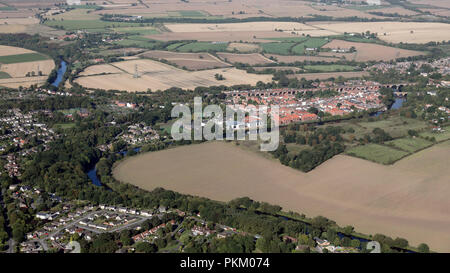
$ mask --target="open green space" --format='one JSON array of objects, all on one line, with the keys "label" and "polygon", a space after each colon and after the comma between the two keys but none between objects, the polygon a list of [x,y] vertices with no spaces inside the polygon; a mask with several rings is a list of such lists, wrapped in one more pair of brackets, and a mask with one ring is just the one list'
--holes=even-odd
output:
[{"label": "open green space", "polygon": [[303,67],[304,69],[309,71],[312,72],[316,71],[321,72],[326,72],[345,71],[354,71],[355,69],[355,67],[349,65],[329,64],[325,65],[307,65]]},{"label": "open green space", "polygon": [[386,145],[395,147],[405,151],[411,153],[418,151],[427,147],[431,146],[433,143],[424,139],[418,137],[414,138],[410,137],[406,137],[404,138],[396,139],[391,141],[385,142]]},{"label": "open green space", "polygon": [[275,42],[273,43],[267,43],[261,44],[261,46],[264,52],[272,54],[287,55],[289,55],[291,52],[291,48],[296,44],[292,42]]},{"label": "open green space", "polygon": [[226,49],[228,45],[228,43],[221,43],[201,42],[193,42],[176,48],[176,51],[183,52],[192,52],[213,51],[218,51],[216,52],[222,51],[226,51]]},{"label": "open green space", "polygon": [[137,27],[141,26],[137,23],[121,22],[114,22],[102,21],[98,19],[98,20],[55,20],[56,21],[50,20],[45,22],[45,24],[51,27],[61,28],[65,30],[81,30],[86,29],[90,30],[95,29],[100,31],[98,32],[109,31],[107,28],[126,27],[133,27],[133,26]]},{"label": "open green space", "polygon": [[443,129],[441,132],[428,130],[419,134],[422,137],[426,137],[433,138],[433,136],[435,140],[439,142],[443,141],[448,140],[450,139],[450,126],[447,126],[442,128]]},{"label": "open green space", "polygon": [[390,147],[378,144],[367,144],[365,145],[357,146],[350,149],[346,151],[346,154],[364,159],[378,163],[387,165],[391,164],[409,154],[409,153],[398,149],[390,148]]},{"label": "open green space", "polygon": [[1,71],[0,72],[0,79],[8,79],[12,77],[7,73],[2,71]]},{"label": "open green space", "polygon": [[10,55],[4,56],[0,56],[0,63],[5,64],[21,63],[26,62],[32,62],[37,61],[48,60],[49,58],[48,56],[38,53],[23,53],[25,54]]},{"label": "open green space", "polygon": [[57,129],[61,129],[65,130],[66,129],[70,129],[75,127],[75,123],[58,123],[53,126],[53,128]]}]

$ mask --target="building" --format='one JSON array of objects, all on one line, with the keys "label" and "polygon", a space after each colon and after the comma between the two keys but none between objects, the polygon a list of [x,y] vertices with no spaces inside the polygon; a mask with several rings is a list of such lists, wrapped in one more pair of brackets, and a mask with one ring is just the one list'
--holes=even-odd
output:
[{"label": "building", "polygon": [[67,5],[71,6],[74,5],[81,5],[81,0],[65,0],[67,1]]}]

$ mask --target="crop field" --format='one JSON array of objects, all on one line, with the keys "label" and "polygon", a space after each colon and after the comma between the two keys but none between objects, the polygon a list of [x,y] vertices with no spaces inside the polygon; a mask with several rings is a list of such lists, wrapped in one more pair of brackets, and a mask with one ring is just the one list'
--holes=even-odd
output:
[{"label": "crop field", "polygon": [[351,42],[339,40],[334,40],[329,43],[323,46],[323,48],[336,49],[345,49],[349,50],[353,47],[356,49],[356,53],[337,53],[327,52],[331,55],[338,57],[344,57],[349,60],[353,60],[361,62],[373,60],[376,61],[386,61],[412,56],[424,55],[426,53],[417,51],[402,49],[381,45],[370,43],[363,43]]},{"label": "crop field", "polygon": [[38,61],[47,60],[50,58],[49,57],[42,54],[36,53],[24,53],[22,54],[12,55],[8,55],[0,56],[0,63],[5,64],[21,63],[28,62],[33,62]]},{"label": "crop field", "polygon": [[393,146],[399,149],[403,150],[407,152],[412,153],[417,151],[428,147],[432,145],[433,143],[424,139],[416,137],[417,138],[406,137],[390,141],[384,143],[389,146]]},{"label": "crop field", "polygon": [[264,53],[274,54],[285,55],[289,55],[291,52],[291,48],[297,44],[290,42],[275,42],[273,43],[267,43],[261,44],[261,46],[263,50]]},{"label": "crop field", "polygon": [[[25,32],[31,27],[38,24],[39,22],[40,21],[35,18],[3,18],[5,19],[0,19],[0,33],[20,33]],[[4,12],[0,11],[0,14]]]},{"label": "crop field", "polygon": [[382,145],[378,144],[368,144],[364,145],[358,146],[348,149],[346,152],[346,154],[378,163],[387,165],[393,163],[409,154],[408,152]]},{"label": "crop field", "polygon": [[246,54],[223,53],[222,53],[217,53],[218,56],[223,60],[230,63],[242,63],[250,65],[257,65],[262,64],[275,63],[274,62],[258,53]]},{"label": "crop field", "polygon": [[116,32],[129,34],[136,35],[148,35],[161,33],[158,30],[152,27],[140,27],[134,26],[136,27],[125,27],[115,28],[111,29],[114,30]]},{"label": "crop field", "polygon": [[[20,86],[27,87],[33,84],[39,84],[45,81],[52,70],[55,66],[54,61],[47,56],[33,51],[21,48],[8,46],[0,46],[0,65],[1,63],[0,72],[1,73],[0,80],[0,86],[15,88]],[[29,73],[34,73],[36,76],[27,77],[25,76]],[[40,71],[43,76],[38,76]]]},{"label": "crop field", "polygon": [[225,51],[228,45],[228,43],[216,42],[196,42],[192,43],[186,44],[176,48],[175,50],[179,52],[198,52],[219,51]]},{"label": "crop field", "polygon": [[300,79],[304,78],[307,80],[316,80],[314,79],[325,80],[331,78],[336,78],[340,77],[347,78],[360,78],[364,76],[368,76],[370,74],[367,72],[361,71],[358,71],[354,72],[336,72],[316,73],[307,73],[291,75],[287,75],[288,78],[294,78]]},{"label": "crop field", "polygon": [[[216,200],[227,201],[240,197],[247,196],[258,201],[263,201],[282,206],[285,211],[290,210],[305,214],[310,217],[322,215],[338,222],[341,226],[352,225],[358,231],[371,234],[380,233],[395,237],[407,238],[414,246],[426,241],[432,249],[449,251],[450,207],[448,180],[450,173],[448,166],[450,151],[450,143],[446,142],[421,151],[389,166],[377,164],[361,159],[343,155],[336,156],[309,173],[303,173],[245,149],[230,143],[218,142],[211,142],[203,144],[185,146],[131,157],[121,162],[114,168],[113,173],[116,179],[149,190],[159,187],[183,193],[206,197]],[[433,178],[433,183],[428,182]]]},{"label": "crop field", "polygon": [[231,65],[226,63],[215,57],[207,53],[177,53],[165,51],[148,51],[139,55],[140,56],[146,58],[155,59],[159,61],[164,60],[168,61],[172,64],[176,64],[177,67],[184,67],[190,70],[197,70],[217,68],[228,67]]},{"label": "crop field", "polygon": [[426,43],[432,41],[442,41],[443,37],[450,37],[450,24],[438,23],[405,22],[356,22],[334,23],[327,23],[322,22],[313,25],[315,26],[338,33],[360,33],[368,31],[372,33],[378,33],[379,38],[385,41],[395,43]]},{"label": "crop field", "polygon": [[303,68],[308,71],[313,72],[324,72],[343,71],[351,71],[355,70],[355,67],[348,65],[330,64],[328,65],[305,65]]},{"label": "crop field", "polygon": [[150,35],[144,36],[152,39],[164,41],[181,40],[194,40],[206,42],[231,42],[240,43],[245,42],[250,43],[273,42],[273,40],[266,40],[266,38],[289,37],[295,36],[289,33],[270,31],[224,31],[222,32],[163,32],[159,34]]},{"label": "crop field", "polygon": [[277,62],[284,63],[306,62],[312,61],[313,62],[335,62],[339,60],[340,59],[332,57],[314,56],[294,56],[290,55],[286,56],[284,55],[270,54],[264,54],[269,58],[274,58]]},{"label": "crop field", "polygon": [[12,77],[7,73],[3,71],[0,71],[0,79],[8,79]]},{"label": "crop field", "polygon": [[228,51],[235,51],[243,53],[245,53],[259,51],[260,49],[259,45],[255,44],[247,43],[230,43],[227,48]]},{"label": "crop field", "polygon": [[[149,89],[154,91],[159,90],[165,90],[172,87],[177,87],[187,89],[193,89],[199,86],[206,86],[223,85],[230,86],[240,84],[249,84],[254,85],[259,81],[267,82],[271,81],[272,75],[261,75],[249,74],[244,71],[233,68],[223,68],[189,72],[158,62],[146,59],[133,60],[113,63],[111,65],[123,72],[118,74],[82,76],[76,79],[77,83],[88,88],[96,88],[108,90],[145,91]],[[215,74],[221,74],[226,79],[219,81],[215,79]],[[136,64],[138,69],[139,78],[133,77]],[[92,74],[99,66],[94,66],[90,68]]]},{"label": "crop field", "polygon": [[243,23],[233,23],[213,24],[209,23],[203,24],[166,24],[166,27],[173,32],[225,32],[232,31],[236,32],[257,31],[276,31],[313,30],[317,28],[300,23],[292,22],[245,22]]}]

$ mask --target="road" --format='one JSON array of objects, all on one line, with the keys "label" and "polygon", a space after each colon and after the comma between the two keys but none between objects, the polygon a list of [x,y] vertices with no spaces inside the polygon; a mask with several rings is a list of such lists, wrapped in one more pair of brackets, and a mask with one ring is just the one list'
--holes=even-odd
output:
[{"label": "road", "polygon": [[81,228],[98,234],[108,232],[119,232],[125,229],[130,229],[141,224],[147,220],[151,219],[152,216],[147,217],[136,215],[132,215],[140,218],[139,220],[130,222],[130,223],[111,229],[105,231],[96,229],[94,228],[79,224],[79,222],[87,218],[88,218],[94,214],[99,213],[99,211],[93,211],[84,215],[80,218],[68,224],[58,228],[50,233],[46,236],[42,238],[38,239],[30,240],[30,242],[37,242],[42,245],[44,251],[48,251],[49,247],[45,241],[63,231],[67,228],[72,228],[70,227],[76,226]]},{"label": "road", "polygon": [[[14,253],[15,251],[15,244],[16,244],[15,240],[11,238],[11,234],[9,231],[8,234],[10,238],[8,241],[8,248],[6,251],[6,253]],[[0,191],[0,206],[2,210],[0,213],[4,213],[6,209],[3,199],[3,197],[5,190],[3,189],[1,190]],[[7,227],[9,222],[9,220],[7,217],[6,212],[4,216],[5,220],[5,227]]]}]

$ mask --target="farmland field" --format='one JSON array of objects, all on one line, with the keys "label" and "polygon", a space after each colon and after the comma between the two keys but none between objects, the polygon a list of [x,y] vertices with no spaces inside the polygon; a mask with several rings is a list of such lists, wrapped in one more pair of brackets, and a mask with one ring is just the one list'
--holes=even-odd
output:
[{"label": "farmland field", "polygon": [[402,138],[391,141],[385,142],[385,144],[389,146],[393,146],[402,150],[412,153],[425,148],[431,146],[433,143],[424,139],[416,137],[417,138],[405,137],[407,138]]},{"label": "farmland field", "polygon": [[309,61],[318,62],[318,61],[325,62],[335,62],[339,60],[340,59],[332,57],[312,56],[288,56],[272,54],[265,54],[266,56],[270,58],[271,57],[275,58],[278,62],[288,63],[301,62],[305,62]]},{"label": "farmland field", "polygon": [[345,78],[359,78],[364,76],[368,76],[369,74],[368,72],[358,71],[356,72],[337,72],[317,73],[308,73],[291,75],[287,75],[288,78],[294,78],[294,77],[298,79],[304,78],[307,80],[314,80],[316,79],[323,80],[331,78],[337,78],[341,76]]},{"label": "farmland field", "polygon": [[0,63],[5,64],[21,63],[28,62],[33,62],[38,61],[47,60],[50,58],[46,56],[38,53],[25,53],[23,54],[0,56]]},{"label": "farmland field", "polygon": [[221,32],[234,31],[238,32],[247,31],[275,31],[275,29],[280,30],[286,31],[301,30],[313,30],[317,28],[303,24],[294,22],[245,22],[243,23],[235,23],[213,24],[208,23],[204,24],[167,24],[165,26],[173,32]]},{"label": "farmland field", "polygon": [[372,161],[378,163],[388,165],[386,164],[391,164],[405,156],[409,153],[404,151],[377,144],[367,144],[365,145],[357,146],[350,149],[346,152],[346,154],[354,156]]},{"label": "farmland field", "polygon": [[350,33],[360,33],[368,31],[374,33],[378,33],[379,38],[385,41],[395,43],[426,43],[432,41],[442,41],[443,37],[450,37],[450,24],[438,23],[403,22],[354,22],[332,23],[321,22],[314,24],[314,26],[339,33],[349,32]]},{"label": "farmland field", "polygon": [[265,64],[273,63],[274,62],[258,53],[248,54],[244,54],[224,53],[217,53],[217,54],[221,59],[230,63],[242,63],[250,65],[254,65]]},{"label": "farmland field", "polygon": [[345,56],[346,59],[351,60],[359,61],[360,62],[372,60],[379,61],[387,61],[399,58],[403,58],[411,56],[425,55],[423,52],[402,49],[375,44],[369,43],[363,43],[351,42],[339,40],[334,40],[329,43],[323,46],[323,48],[338,49],[346,49],[348,50],[353,47],[356,49],[356,53],[330,53],[330,55],[334,55],[337,57]]},{"label": "farmland field", "polygon": [[[154,91],[159,90],[165,90],[172,87],[176,87],[188,89],[193,89],[198,86],[202,86],[225,85],[230,86],[240,84],[249,84],[254,85],[259,81],[267,82],[271,81],[272,75],[261,75],[249,74],[244,71],[233,68],[223,68],[189,72],[158,62],[146,59],[139,59],[113,63],[111,65],[120,70],[122,73],[103,75],[83,76],[76,79],[77,83],[88,88],[97,88],[111,90],[109,89],[132,91],[146,91],[150,89]],[[102,71],[104,69],[96,65],[89,68],[90,74],[97,70]],[[219,81],[215,79],[215,74],[222,74],[225,80]],[[138,68],[139,78],[133,77],[136,64]]]},{"label": "farmland field", "polygon": [[339,71],[351,71],[355,70],[355,67],[348,65],[341,65],[335,64],[331,64],[329,65],[306,65],[303,67],[305,70],[312,71],[326,72]]},{"label": "farmland field", "polygon": [[201,42],[196,42],[192,43],[186,44],[176,48],[175,50],[179,52],[196,52],[215,51],[225,51],[228,45],[227,43],[221,43]]},{"label": "farmland field", "polygon": [[259,51],[260,49],[259,45],[255,44],[247,43],[230,43],[228,46],[227,50],[230,51],[236,51],[244,53],[250,52]]},{"label": "farmland field", "polygon": [[275,42],[273,43],[265,43],[261,45],[262,48],[265,53],[277,54],[282,55],[289,55],[291,51],[291,49],[295,44],[296,43],[288,42]]},{"label": "farmland field", "polygon": [[226,63],[215,57],[207,53],[177,53],[166,51],[148,51],[139,55],[139,56],[147,58],[155,59],[160,60],[168,60],[171,64],[175,64],[179,67],[185,67],[190,70],[210,69],[214,68],[229,67],[231,64]]},{"label": "farmland field", "polygon": [[[40,84],[45,81],[55,65],[54,61],[47,56],[33,51],[21,48],[8,46],[0,46],[0,62],[1,66],[0,71],[1,75],[0,80],[0,86],[15,88],[20,86],[27,87],[33,84]],[[27,75],[32,73],[36,76],[27,77]],[[38,76],[40,71],[43,76]]]},{"label": "farmland field", "polygon": [[[374,234],[379,233],[407,238],[413,246],[425,241],[436,251],[449,251],[450,233],[450,215],[448,210],[450,190],[447,183],[450,172],[448,165],[450,150],[450,142],[437,145],[408,157],[390,166],[384,166],[360,159],[342,155],[336,156],[309,173],[303,173],[231,144],[215,142],[181,147],[158,152],[147,153],[126,159],[114,168],[113,173],[116,179],[150,190],[160,187],[188,194],[203,196],[217,200],[226,201],[239,197],[247,196],[255,200],[281,205],[284,210],[297,211],[311,217],[321,215],[337,221],[342,226],[351,225],[361,232]],[[428,183],[431,177],[434,183]]]}]

